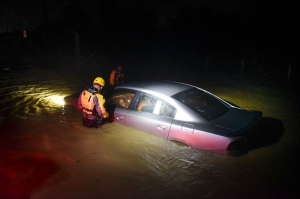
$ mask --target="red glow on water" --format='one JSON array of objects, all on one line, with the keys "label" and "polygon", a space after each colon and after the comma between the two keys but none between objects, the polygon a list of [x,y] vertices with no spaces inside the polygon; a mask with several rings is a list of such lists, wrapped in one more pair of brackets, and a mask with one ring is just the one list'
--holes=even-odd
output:
[{"label": "red glow on water", "polygon": [[110,123],[114,122],[115,118],[114,114],[113,114],[109,115],[109,117],[107,119],[108,122]]},{"label": "red glow on water", "polygon": [[27,129],[32,129],[32,126],[25,125],[23,120],[14,121],[16,120],[10,120],[0,125],[0,130],[1,134],[0,141],[0,199],[13,199],[17,198],[23,199],[30,198],[30,195],[42,185],[52,175],[61,168],[44,152],[35,150],[33,144],[30,140],[32,133]]},{"label": "red glow on water", "polygon": [[29,199],[31,193],[35,190],[52,175],[59,170],[59,166],[45,154],[41,152],[31,151],[5,150],[0,152],[1,159],[0,164],[0,199]]}]

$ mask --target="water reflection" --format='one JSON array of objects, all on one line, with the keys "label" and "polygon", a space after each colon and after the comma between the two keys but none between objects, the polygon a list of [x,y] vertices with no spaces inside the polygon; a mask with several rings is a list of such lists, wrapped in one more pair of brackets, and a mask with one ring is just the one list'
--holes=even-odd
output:
[{"label": "water reflection", "polygon": [[49,100],[51,106],[52,104],[52,106],[55,105],[60,106],[58,107],[64,106],[64,100],[65,96],[59,95],[51,95],[53,96],[49,96],[45,99],[48,100]]},{"label": "water reflection", "polygon": [[59,110],[58,108],[63,108],[64,104],[63,98],[71,93],[70,88],[66,87],[67,84],[63,80],[55,79],[50,80],[42,78],[39,80],[35,80],[35,76],[43,75],[38,73],[28,73],[28,71],[10,71],[6,73],[2,73],[0,77],[0,81],[2,86],[0,92],[1,96],[0,107],[0,113],[2,118],[8,115],[17,115],[21,117],[36,116],[51,112],[55,112]]}]

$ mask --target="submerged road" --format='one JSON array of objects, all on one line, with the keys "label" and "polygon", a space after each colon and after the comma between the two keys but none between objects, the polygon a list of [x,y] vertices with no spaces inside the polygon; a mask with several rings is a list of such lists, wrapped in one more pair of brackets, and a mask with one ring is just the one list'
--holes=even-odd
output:
[{"label": "submerged road", "polygon": [[251,198],[255,199],[276,198],[299,198],[299,125],[296,104],[292,94],[288,92],[283,88],[253,85],[234,80],[223,82],[199,82],[197,85],[237,105],[249,110],[253,109],[262,111],[264,117],[269,118],[267,125],[274,126],[280,128],[264,128],[273,130],[261,132],[249,153],[238,157],[229,157],[188,147],[178,143],[172,142],[114,123],[105,124],[99,129],[89,129],[81,126],[81,113],[72,105],[77,99],[69,101],[68,105],[60,104],[62,98],[80,92],[80,84],[68,84],[65,76],[57,72],[39,68],[30,68],[22,71],[7,71],[0,75],[1,86],[0,115],[0,199],[7,199],[48,199],[115,198],[130,199],[134,198],[147,199],[171,198],[176,199],[209,198]]}]

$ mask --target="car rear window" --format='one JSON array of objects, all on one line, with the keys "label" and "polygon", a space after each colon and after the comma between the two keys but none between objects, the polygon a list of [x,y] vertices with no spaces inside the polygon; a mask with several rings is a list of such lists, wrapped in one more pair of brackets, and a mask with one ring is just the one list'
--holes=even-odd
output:
[{"label": "car rear window", "polygon": [[219,117],[224,114],[228,111],[228,107],[224,104],[218,99],[212,95],[201,90],[194,88],[180,92],[172,96],[171,97],[179,101],[184,104],[209,121]]}]

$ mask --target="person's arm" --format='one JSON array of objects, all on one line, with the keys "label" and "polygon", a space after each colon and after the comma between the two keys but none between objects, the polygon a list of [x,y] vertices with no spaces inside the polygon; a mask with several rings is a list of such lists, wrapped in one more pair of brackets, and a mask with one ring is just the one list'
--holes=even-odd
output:
[{"label": "person's arm", "polygon": [[117,81],[119,76],[119,72],[117,70],[114,75],[114,79],[116,83]]},{"label": "person's arm", "polygon": [[109,115],[104,106],[105,102],[105,101],[102,95],[98,94],[97,93],[95,99],[94,97],[95,107],[97,112],[100,117],[107,118]]},{"label": "person's arm", "polygon": [[144,100],[142,100],[139,104],[137,110],[140,111],[141,111],[146,104]]},{"label": "person's arm", "polygon": [[83,90],[79,96],[78,101],[78,109],[80,110],[84,109],[83,108],[81,100],[81,97],[84,91]]}]

